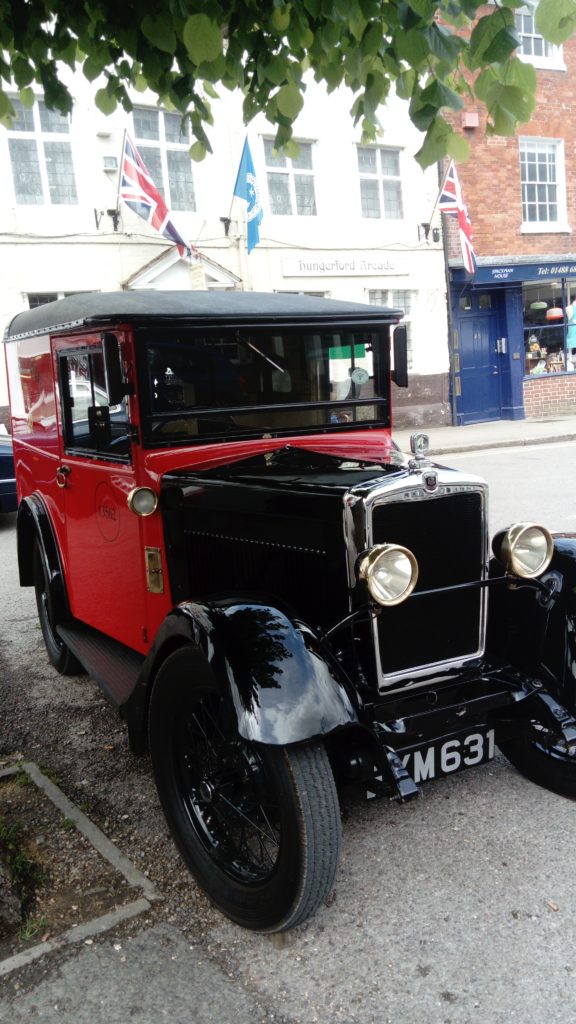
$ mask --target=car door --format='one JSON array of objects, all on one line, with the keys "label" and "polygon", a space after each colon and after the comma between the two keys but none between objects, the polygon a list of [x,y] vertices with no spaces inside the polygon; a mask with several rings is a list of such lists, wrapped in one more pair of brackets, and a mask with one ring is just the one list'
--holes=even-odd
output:
[{"label": "car door", "polygon": [[63,520],[65,575],[71,611],[75,618],[140,651],[146,651],[145,587],[141,522],[127,507],[127,497],[136,485],[129,421],[129,400],[125,397],[116,405],[110,407],[103,338],[97,334],[79,338],[54,340],[54,355],[60,390],[62,431],[61,460],[57,474]]}]

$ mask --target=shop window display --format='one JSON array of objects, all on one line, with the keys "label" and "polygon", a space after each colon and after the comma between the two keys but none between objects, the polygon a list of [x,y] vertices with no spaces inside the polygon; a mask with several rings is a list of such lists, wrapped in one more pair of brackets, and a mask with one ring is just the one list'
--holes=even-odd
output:
[{"label": "shop window display", "polygon": [[523,289],[525,367],[525,374],[530,376],[557,373],[573,372],[576,368],[576,282],[564,279],[534,284],[524,284]]}]

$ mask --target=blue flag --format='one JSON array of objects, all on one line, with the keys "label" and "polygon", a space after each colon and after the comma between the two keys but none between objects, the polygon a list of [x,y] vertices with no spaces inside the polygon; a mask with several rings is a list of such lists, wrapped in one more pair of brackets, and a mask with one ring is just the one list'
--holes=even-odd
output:
[{"label": "blue flag", "polygon": [[233,194],[247,202],[247,245],[248,255],[259,242],[259,226],[263,216],[259,189],[256,177],[247,137],[243,149],[239,168]]}]

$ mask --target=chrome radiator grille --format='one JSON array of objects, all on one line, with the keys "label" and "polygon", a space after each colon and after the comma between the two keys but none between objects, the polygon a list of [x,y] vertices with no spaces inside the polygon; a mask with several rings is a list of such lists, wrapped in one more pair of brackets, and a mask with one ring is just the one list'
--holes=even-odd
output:
[{"label": "chrome radiator grille", "polygon": [[469,490],[462,493],[453,493],[417,500],[376,504],[372,506],[372,543],[394,542],[409,548],[416,556],[419,566],[419,579],[413,595],[403,605],[383,610],[378,620],[377,633],[381,671],[384,677],[407,672],[422,666],[456,661],[477,655],[484,644],[482,635],[484,596],[483,589],[458,590],[426,596],[421,592],[479,580],[484,572],[485,548],[484,521],[481,492]]}]

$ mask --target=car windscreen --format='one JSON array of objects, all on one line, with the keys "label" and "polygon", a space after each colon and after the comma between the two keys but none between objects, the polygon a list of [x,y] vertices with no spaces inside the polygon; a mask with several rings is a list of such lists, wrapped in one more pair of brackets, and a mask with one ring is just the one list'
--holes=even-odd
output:
[{"label": "car windscreen", "polygon": [[381,334],[372,330],[255,330],[146,332],[139,343],[144,441],[150,446],[267,435],[274,436],[355,429],[360,425],[389,425],[389,360],[386,328]]}]

